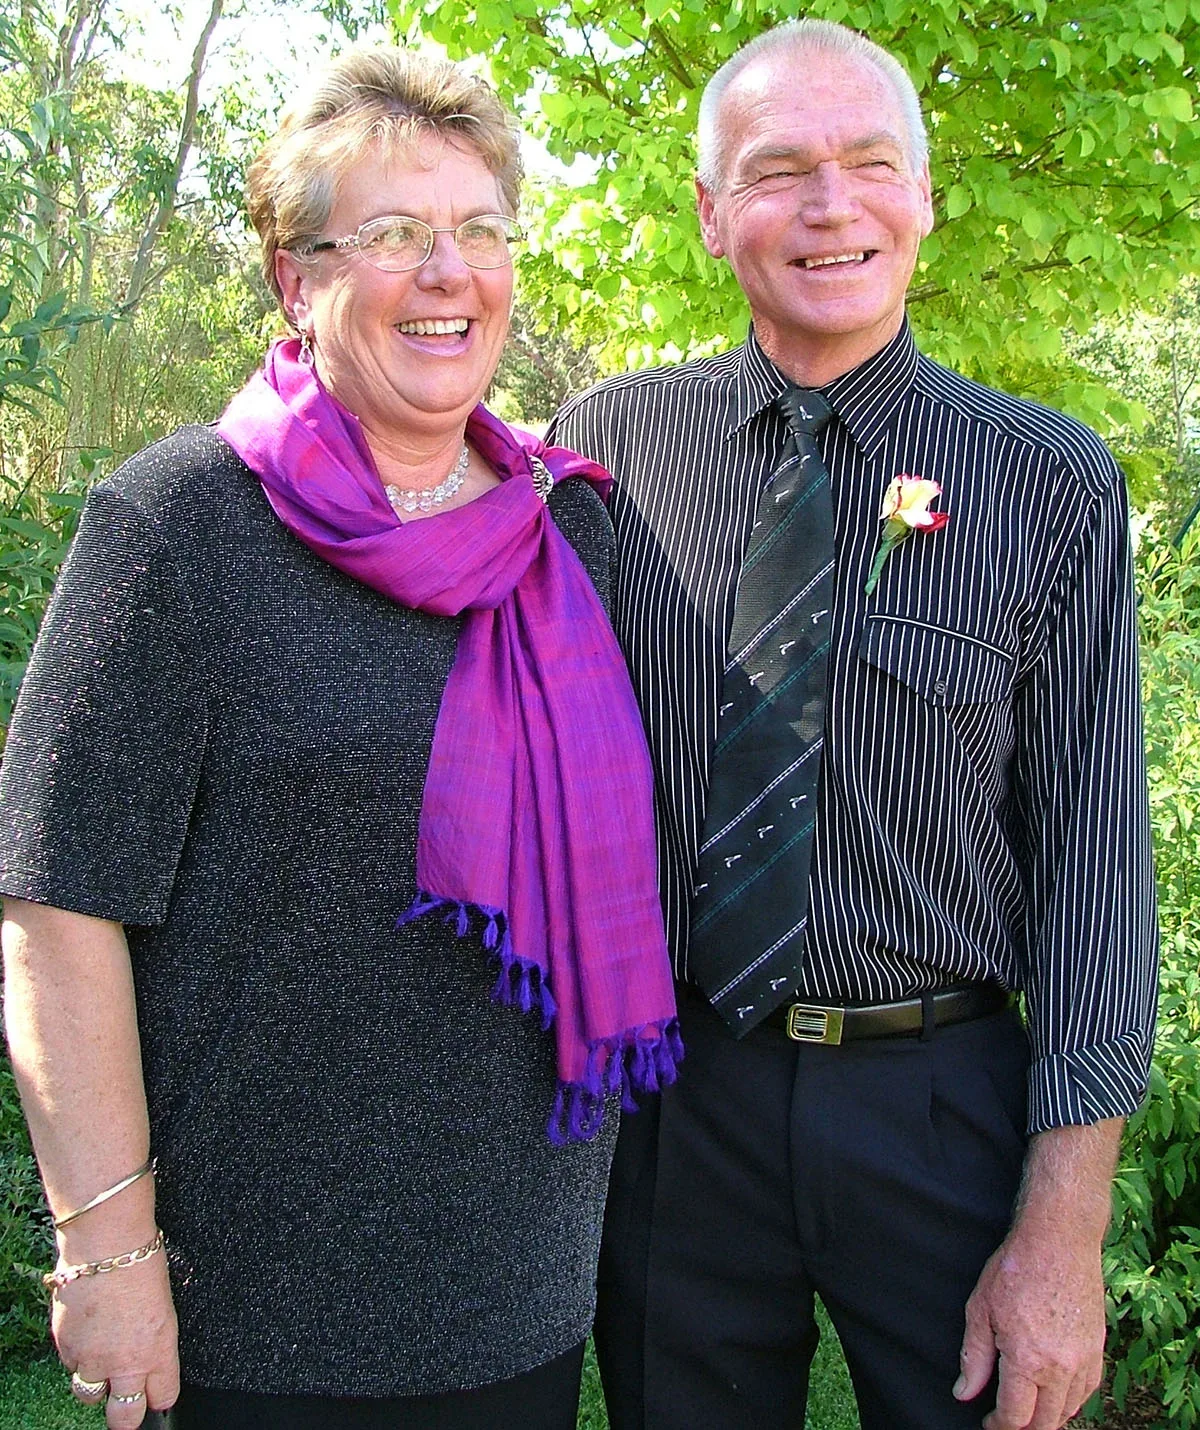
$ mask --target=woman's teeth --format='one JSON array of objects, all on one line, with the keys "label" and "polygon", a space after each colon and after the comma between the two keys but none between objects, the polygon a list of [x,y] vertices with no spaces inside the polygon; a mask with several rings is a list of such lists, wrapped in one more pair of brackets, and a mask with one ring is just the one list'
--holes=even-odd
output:
[{"label": "woman's teeth", "polygon": [[403,334],[426,335],[463,333],[468,329],[469,321],[465,317],[446,320],[424,320],[404,322],[397,325],[397,330]]}]

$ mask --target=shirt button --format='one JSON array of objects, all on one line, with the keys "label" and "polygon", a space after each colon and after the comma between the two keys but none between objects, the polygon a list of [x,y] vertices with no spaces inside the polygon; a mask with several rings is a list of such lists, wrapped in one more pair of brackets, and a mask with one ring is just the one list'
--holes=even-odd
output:
[{"label": "shirt button", "polygon": [[940,698],[944,698],[947,692],[947,683],[943,680],[936,680],[932,687],[934,695]]}]

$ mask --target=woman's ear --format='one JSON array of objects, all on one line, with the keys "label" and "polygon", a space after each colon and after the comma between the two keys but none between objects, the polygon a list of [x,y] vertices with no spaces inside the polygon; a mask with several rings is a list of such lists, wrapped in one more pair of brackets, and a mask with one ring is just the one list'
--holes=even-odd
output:
[{"label": "woman's ear", "polygon": [[281,249],[275,253],[274,264],[275,277],[281,294],[282,309],[289,322],[297,332],[305,333],[311,320],[311,305],[308,292],[311,270],[310,265],[289,251]]}]

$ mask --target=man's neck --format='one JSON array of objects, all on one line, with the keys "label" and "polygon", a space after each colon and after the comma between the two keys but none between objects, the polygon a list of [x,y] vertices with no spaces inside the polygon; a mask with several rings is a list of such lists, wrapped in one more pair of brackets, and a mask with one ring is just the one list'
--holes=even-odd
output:
[{"label": "man's neck", "polygon": [[888,329],[865,334],[846,335],[844,341],[836,334],[821,341],[791,340],[775,326],[755,321],[754,330],[759,346],[775,367],[800,388],[821,388],[861,366],[890,344],[904,323],[904,315],[902,311],[897,321],[888,325]]}]

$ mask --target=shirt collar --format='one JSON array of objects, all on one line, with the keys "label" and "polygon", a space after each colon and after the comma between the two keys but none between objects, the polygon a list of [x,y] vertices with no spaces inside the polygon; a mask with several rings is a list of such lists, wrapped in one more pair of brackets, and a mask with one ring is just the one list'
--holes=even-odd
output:
[{"label": "shirt collar", "polygon": [[[881,446],[890,421],[910,387],[917,370],[919,354],[906,317],[896,335],[883,349],[849,372],[842,375],[820,389],[861,450],[870,458]],[[752,328],[742,350],[728,439],[777,398],[789,382],[761,349]]]}]

